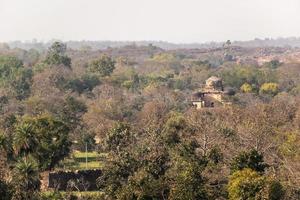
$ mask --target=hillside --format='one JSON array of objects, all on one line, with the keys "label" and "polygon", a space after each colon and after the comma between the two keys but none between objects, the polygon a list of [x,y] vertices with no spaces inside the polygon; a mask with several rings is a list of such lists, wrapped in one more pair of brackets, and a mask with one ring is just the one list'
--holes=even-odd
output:
[{"label": "hillside", "polygon": [[[0,51],[0,146],[1,153],[0,192],[8,196],[20,196],[24,199],[38,198],[50,199],[57,195],[57,200],[72,194],[75,190],[77,196],[86,194],[77,190],[86,182],[78,180],[71,183],[67,191],[61,192],[50,189],[40,192],[40,174],[62,170],[70,170],[101,169],[101,176],[96,177],[98,190],[88,194],[98,199],[241,199],[299,199],[300,183],[300,151],[300,59],[299,39],[285,39],[226,43],[228,44],[178,45],[160,42],[134,42],[87,42],[21,43],[16,42],[3,45]],[[193,94],[207,105],[197,107],[193,106]]]}]

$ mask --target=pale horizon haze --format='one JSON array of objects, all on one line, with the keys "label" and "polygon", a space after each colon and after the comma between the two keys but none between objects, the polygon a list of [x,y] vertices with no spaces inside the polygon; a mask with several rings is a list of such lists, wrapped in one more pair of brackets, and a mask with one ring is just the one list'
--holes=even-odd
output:
[{"label": "pale horizon haze", "polygon": [[97,40],[128,41],[153,40],[177,43],[200,43],[213,41],[238,40],[250,40],[257,38],[300,37],[300,0],[177,0],[0,0],[0,42],[5,42],[19,40],[23,41],[35,39],[39,41],[45,41],[53,39],[59,39],[64,41],[73,40]]}]

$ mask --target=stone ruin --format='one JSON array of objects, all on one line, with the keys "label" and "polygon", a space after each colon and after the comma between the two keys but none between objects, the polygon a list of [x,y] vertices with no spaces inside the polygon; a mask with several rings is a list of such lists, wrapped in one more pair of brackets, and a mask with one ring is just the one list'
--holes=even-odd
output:
[{"label": "stone ruin", "polygon": [[211,108],[215,107],[231,105],[231,103],[228,99],[229,96],[234,95],[234,91],[230,89],[224,91],[224,87],[221,79],[215,76],[213,76],[206,80],[206,81],[205,85],[197,92],[193,93],[191,100],[192,104],[198,109],[207,108]]}]

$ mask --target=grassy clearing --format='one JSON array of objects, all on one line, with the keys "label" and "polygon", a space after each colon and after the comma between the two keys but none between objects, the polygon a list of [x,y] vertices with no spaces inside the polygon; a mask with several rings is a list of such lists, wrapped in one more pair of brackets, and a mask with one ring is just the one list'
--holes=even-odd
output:
[{"label": "grassy clearing", "polygon": [[95,152],[86,152],[88,153],[84,152],[77,151],[73,153],[73,157],[78,158],[85,158],[87,154],[88,159],[89,158],[93,158],[100,157],[101,154],[98,153],[94,151]]},{"label": "grassy clearing", "polygon": [[103,165],[104,164],[100,161],[90,161],[92,162],[88,162],[86,166],[86,163],[80,162],[78,166],[77,165],[78,169],[101,169]]},{"label": "grassy clearing", "polygon": [[[57,169],[62,170],[76,170],[95,169],[101,169],[103,166],[103,162],[106,158],[107,155],[103,153],[91,152],[87,152],[87,155],[85,152],[75,151],[77,152],[73,152],[71,156],[68,158],[67,158],[62,162],[60,164],[57,168]],[[87,165],[86,162],[86,155],[87,157]]]},{"label": "grassy clearing", "polygon": [[84,191],[80,192],[76,191],[68,192],[62,192],[64,191],[58,192],[47,191],[45,192],[41,192],[41,196],[46,199],[58,199],[68,197],[66,196],[70,195],[78,197],[82,197],[90,199],[95,199],[99,200],[104,199],[104,193],[99,191]]}]

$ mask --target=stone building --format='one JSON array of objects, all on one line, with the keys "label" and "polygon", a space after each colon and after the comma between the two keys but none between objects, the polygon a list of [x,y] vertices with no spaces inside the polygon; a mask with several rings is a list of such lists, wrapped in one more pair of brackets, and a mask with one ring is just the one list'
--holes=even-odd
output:
[{"label": "stone building", "polygon": [[234,95],[234,91],[232,90],[224,90],[224,87],[221,79],[215,76],[213,76],[208,79],[207,79],[205,84],[199,91],[194,93],[192,96],[191,100],[193,105],[198,109],[205,108],[209,108],[222,106],[231,105],[231,103],[228,99],[229,95]]}]

